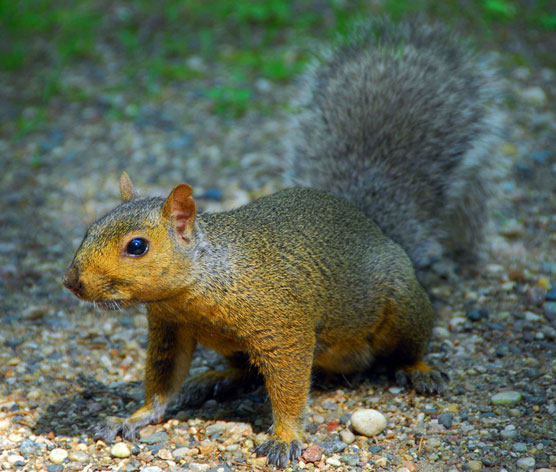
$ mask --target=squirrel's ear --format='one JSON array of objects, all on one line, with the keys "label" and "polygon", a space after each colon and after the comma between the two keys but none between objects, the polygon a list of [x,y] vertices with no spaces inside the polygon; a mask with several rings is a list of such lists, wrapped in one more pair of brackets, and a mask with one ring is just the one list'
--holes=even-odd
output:
[{"label": "squirrel's ear", "polygon": [[125,202],[129,201],[137,197],[136,193],[131,180],[128,174],[124,171],[121,176],[120,181],[120,189],[121,193],[122,201]]},{"label": "squirrel's ear", "polygon": [[172,222],[177,234],[186,242],[190,242],[190,238],[193,232],[196,215],[196,207],[192,197],[193,191],[192,187],[186,184],[181,184],[174,188],[166,200],[162,208],[162,216]]}]

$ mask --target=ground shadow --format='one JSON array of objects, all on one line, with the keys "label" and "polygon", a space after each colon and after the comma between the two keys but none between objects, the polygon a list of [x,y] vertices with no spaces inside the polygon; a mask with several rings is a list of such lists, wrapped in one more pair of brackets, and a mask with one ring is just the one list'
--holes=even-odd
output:
[{"label": "ground shadow", "polygon": [[[79,436],[84,434],[92,436],[92,428],[105,421],[106,416],[127,417],[142,405],[144,400],[144,382],[121,382],[108,386],[90,376],[81,375],[77,379],[77,384],[83,389],[78,393],[63,397],[47,407],[45,412],[39,418],[33,428],[35,434],[45,435],[52,433],[58,436]],[[268,430],[271,424],[271,411],[263,385],[248,384],[240,388],[228,399],[220,399],[216,405],[189,408],[179,404],[179,399],[170,405],[164,419],[174,418],[178,415],[179,419],[195,418],[250,423],[256,433]],[[254,422],[258,417],[264,420],[262,425],[255,427]]]}]

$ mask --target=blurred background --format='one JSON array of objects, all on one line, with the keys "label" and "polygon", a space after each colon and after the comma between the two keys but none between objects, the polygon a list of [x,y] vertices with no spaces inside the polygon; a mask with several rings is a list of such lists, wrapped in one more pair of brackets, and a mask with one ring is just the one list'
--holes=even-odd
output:
[{"label": "blurred background", "polygon": [[440,2],[432,0],[318,0],[306,1],[198,0],[122,1],[100,0],[0,0],[0,62],[2,97],[0,133],[2,137],[19,139],[44,127],[64,105],[101,102],[107,119],[142,122],[145,105],[172,97],[176,88],[180,86],[213,114],[237,118],[249,113],[272,113],[286,109],[288,105],[265,95],[271,87],[281,87],[299,75],[315,52],[315,44],[327,43],[350,30],[350,25],[359,18],[386,15],[398,19],[418,14],[444,22],[453,28],[473,37],[481,50],[497,50],[504,53],[503,63],[509,66],[543,64],[553,67],[556,59],[553,49],[556,29],[556,3],[552,0],[451,0]]}]

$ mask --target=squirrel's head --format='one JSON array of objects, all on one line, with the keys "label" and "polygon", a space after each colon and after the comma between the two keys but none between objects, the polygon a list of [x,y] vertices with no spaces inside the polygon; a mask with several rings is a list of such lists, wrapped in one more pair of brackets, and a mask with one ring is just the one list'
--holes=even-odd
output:
[{"label": "squirrel's head", "polygon": [[[176,186],[165,200],[161,198],[138,199],[129,176],[124,172],[120,180],[120,187],[123,202],[110,212],[91,225],[64,276],[63,284],[79,298],[92,302],[105,309],[117,309],[135,303],[158,301],[169,298],[187,283],[188,271],[186,255],[195,246],[195,230],[196,208],[192,196],[192,188],[185,184]],[[180,264],[176,264],[176,258],[180,259]]]}]

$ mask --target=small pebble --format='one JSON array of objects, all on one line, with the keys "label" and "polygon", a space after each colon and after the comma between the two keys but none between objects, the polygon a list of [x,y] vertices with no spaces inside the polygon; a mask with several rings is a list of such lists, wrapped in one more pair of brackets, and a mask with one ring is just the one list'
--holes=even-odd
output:
[{"label": "small pebble", "polygon": [[490,401],[494,404],[501,405],[513,404],[518,402],[522,400],[522,393],[515,391],[504,391],[506,392],[501,392],[492,396]]},{"label": "small pebble", "polygon": [[148,466],[141,469],[141,472],[162,472],[162,470],[160,467],[154,466]]},{"label": "small pebble", "polygon": [[209,464],[195,463],[190,463],[189,466],[189,470],[193,472],[203,472],[207,471],[210,467]]},{"label": "small pebble", "polygon": [[527,451],[527,445],[524,443],[517,442],[512,445],[512,449],[517,452],[523,452]]},{"label": "small pebble", "polygon": [[516,437],[517,433],[516,429],[514,425],[507,425],[500,433],[501,437],[505,439],[511,439]]},{"label": "small pebble", "polygon": [[467,312],[467,317],[470,321],[477,322],[475,321],[480,321],[482,317],[480,311],[476,309],[472,309]]},{"label": "small pebble", "polygon": [[55,464],[58,464],[64,461],[68,456],[68,452],[64,449],[59,448],[55,448],[50,452],[49,456],[49,460]]},{"label": "small pebble", "polygon": [[538,105],[542,105],[546,103],[547,99],[546,94],[542,88],[538,86],[534,86],[525,89],[520,92],[521,97],[526,101],[532,104]]},{"label": "small pebble", "polygon": [[225,432],[227,428],[227,424],[223,422],[220,422],[213,424],[206,427],[205,431],[208,436],[212,436],[214,434],[221,433]]},{"label": "small pebble", "polygon": [[339,459],[341,462],[347,465],[352,467],[357,465],[359,461],[359,456],[356,454],[345,454],[347,455],[342,455]]},{"label": "small pebble", "polygon": [[328,456],[331,456],[332,454],[341,452],[346,448],[346,444],[345,443],[341,441],[336,441],[331,440],[327,441],[320,442],[319,445],[322,449],[324,454]]},{"label": "small pebble", "polygon": [[113,457],[122,458],[126,458],[130,456],[131,452],[128,446],[123,442],[118,442],[113,445],[110,449],[110,455]]},{"label": "small pebble", "polygon": [[76,451],[69,454],[69,458],[71,462],[76,462],[83,463],[88,462],[90,458],[88,454],[82,451]]},{"label": "small pebble", "polygon": [[8,461],[11,465],[15,465],[18,463],[22,463],[24,464],[26,462],[24,457],[20,455],[16,454],[10,454],[12,455],[8,455],[7,459]]},{"label": "small pebble", "polygon": [[554,302],[550,301],[543,304],[543,309],[545,317],[549,319],[552,323],[556,321],[556,302]]},{"label": "small pebble", "polygon": [[140,442],[146,444],[152,445],[153,444],[157,444],[168,440],[170,438],[169,437],[167,433],[162,431],[163,432],[159,432],[152,434],[151,434],[140,439]]},{"label": "small pebble", "polygon": [[385,416],[377,410],[371,409],[361,409],[356,411],[352,414],[351,421],[352,427],[354,431],[365,436],[370,437],[374,436],[382,432],[387,427],[387,421]]},{"label": "small pebble", "polygon": [[534,468],[535,464],[535,458],[531,457],[524,457],[526,458],[522,458],[517,461],[517,467],[520,469],[530,469]]},{"label": "small pebble", "polygon": [[343,442],[347,444],[352,444],[355,440],[355,436],[351,431],[347,430],[342,430],[340,433],[340,437]]},{"label": "small pebble", "polygon": [[323,449],[320,447],[316,445],[311,445],[303,451],[302,458],[307,462],[309,462],[314,463],[319,461],[322,457],[323,453]]},{"label": "small pebble", "polygon": [[546,300],[550,302],[556,302],[556,287],[548,291],[546,295]]},{"label": "small pebble", "polygon": [[438,422],[448,429],[452,426],[453,422],[453,415],[450,413],[442,413],[442,414],[438,416]]},{"label": "small pebble", "polygon": [[335,467],[338,467],[342,465],[342,464],[339,459],[333,457],[326,459],[326,463]]},{"label": "small pebble", "polygon": [[480,471],[483,467],[483,465],[481,461],[477,460],[471,460],[466,463],[466,469],[472,471]]},{"label": "small pebble", "polygon": [[528,289],[526,293],[527,303],[533,306],[538,306],[542,305],[545,300],[547,291],[541,287],[535,286]]},{"label": "small pebble", "polygon": [[46,444],[37,443],[33,441],[28,439],[24,439],[19,446],[19,450],[22,454],[26,455],[33,454],[40,450],[42,450],[46,448]]},{"label": "small pebble", "polygon": [[181,447],[172,451],[172,455],[175,460],[180,460],[187,455],[190,449],[186,447]]}]

